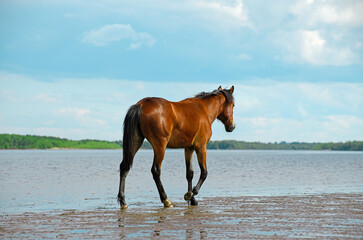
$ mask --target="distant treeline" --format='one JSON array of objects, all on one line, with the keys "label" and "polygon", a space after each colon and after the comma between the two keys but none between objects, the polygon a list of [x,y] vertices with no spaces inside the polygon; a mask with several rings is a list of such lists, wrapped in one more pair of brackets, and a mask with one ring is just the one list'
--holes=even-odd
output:
[{"label": "distant treeline", "polygon": [[[80,140],[78,141],[54,137],[27,135],[5,134],[0,134],[0,149],[52,149],[56,148],[67,149],[120,149],[122,146],[122,141],[112,141],[114,142],[97,140]],[[248,142],[231,140],[225,140],[223,141],[210,141],[207,146],[208,149],[230,149],[253,150],[329,150],[352,151],[363,151],[363,141],[354,141],[335,143],[315,143],[293,142],[289,143],[285,142],[275,143]],[[151,144],[146,140],[142,146],[143,149],[151,149]]]},{"label": "distant treeline", "polygon": [[0,134],[0,149],[50,149],[55,148],[78,149],[115,149],[120,148],[120,145],[114,142],[103,141],[97,140],[83,140],[77,141],[66,139],[59,138],[55,137],[39,136],[28,135],[24,136],[25,135],[5,134]]},{"label": "distant treeline", "polygon": [[257,150],[330,150],[353,151],[363,151],[363,141],[354,141],[335,143],[329,142],[331,143],[315,143],[295,142],[289,143],[285,142],[275,143],[248,142],[231,140],[225,140],[223,141],[210,141],[207,146],[208,149],[243,149],[248,150],[246,149]]}]

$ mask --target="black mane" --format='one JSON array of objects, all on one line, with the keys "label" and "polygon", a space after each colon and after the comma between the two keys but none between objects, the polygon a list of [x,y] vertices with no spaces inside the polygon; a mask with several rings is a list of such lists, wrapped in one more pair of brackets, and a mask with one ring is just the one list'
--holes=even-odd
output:
[{"label": "black mane", "polygon": [[230,92],[230,91],[226,89],[220,90],[219,91],[218,89],[211,92],[201,92],[194,97],[201,99],[205,99],[210,97],[217,96],[220,94],[223,94],[225,96],[226,100],[228,103],[232,103],[234,101],[234,97],[233,96]]}]

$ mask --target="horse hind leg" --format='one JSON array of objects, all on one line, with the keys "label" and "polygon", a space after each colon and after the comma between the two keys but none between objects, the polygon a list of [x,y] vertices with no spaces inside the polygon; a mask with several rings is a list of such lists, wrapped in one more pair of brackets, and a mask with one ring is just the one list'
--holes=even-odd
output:
[{"label": "horse hind leg", "polygon": [[[136,153],[142,145],[144,140],[144,138],[140,133],[136,133],[133,138],[133,147],[132,151],[129,152],[130,156],[125,156],[124,154],[124,158],[120,165],[120,181],[118,197],[118,201],[120,205],[122,210],[127,209],[128,207],[125,200],[125,181],[131,167],[132,162],[134,157]],[[125,158],[127,158],[130,157],[132,161],[125,161]]]}]

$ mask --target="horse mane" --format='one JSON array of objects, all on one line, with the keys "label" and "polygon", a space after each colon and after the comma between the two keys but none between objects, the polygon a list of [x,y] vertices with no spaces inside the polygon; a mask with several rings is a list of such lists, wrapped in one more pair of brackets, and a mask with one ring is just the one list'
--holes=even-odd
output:
[{"label": "horse mane", "polygon": [[206,99],[214,96],[218,96],[219,94],[223,94],[225,96],[227,103],[232,103],[234,100],[234,98],[230,91],[226,89],[218,90],[218,89],[211,92],[202,92],[198,93],[195,97],[199,99]]}]

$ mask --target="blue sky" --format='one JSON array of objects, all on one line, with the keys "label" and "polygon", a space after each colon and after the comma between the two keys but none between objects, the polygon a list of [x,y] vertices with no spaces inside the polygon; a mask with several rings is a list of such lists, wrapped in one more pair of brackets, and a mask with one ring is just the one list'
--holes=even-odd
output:
[{"label": "blue sky", "polygon": [[292,141],[334,141],[363,140],[363,14],[363,1],[356,0],[336,1],[299,0],[293,1],[209,1],[205,0],[195,1],[134,1],[36,0],[30,1],[20,0],[6,1],[0,0],[0,133],[9,133],[45,135],[77,139],[91,138],[96,139],[117,140],[122,138],[122,122],[128,107],[144,97],[156,96],[178,101],[202,91],[212,91],[220,85],[226,87],[235,86],[235,120],[238,128],[232,133],[226,133],[222,124],[216,121],[213,125],[213,140],[230,139],[267,142]]}]

